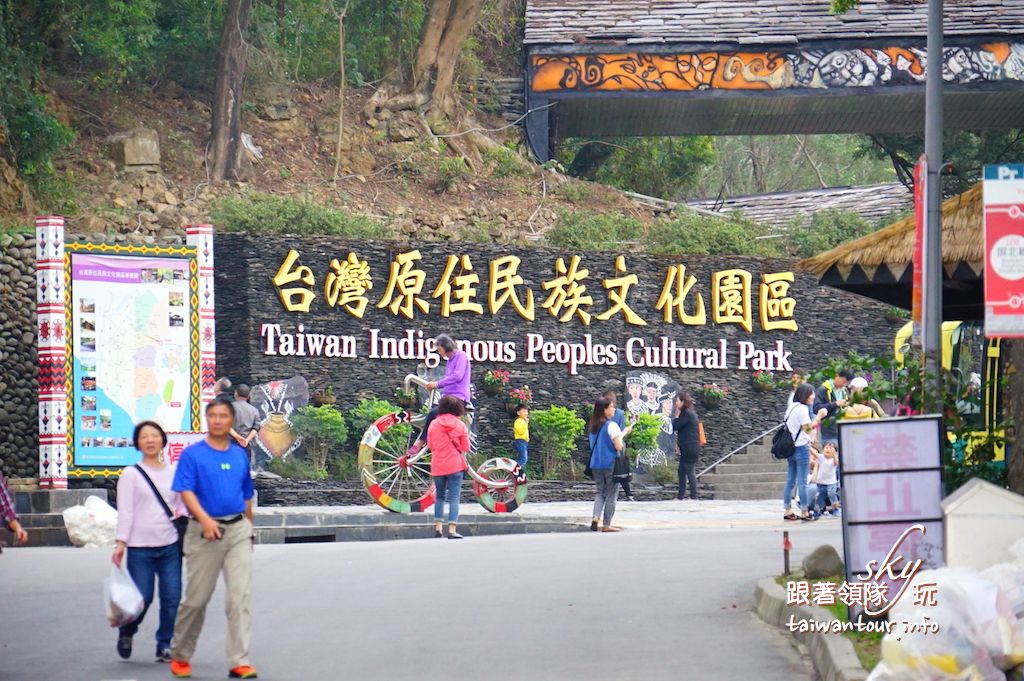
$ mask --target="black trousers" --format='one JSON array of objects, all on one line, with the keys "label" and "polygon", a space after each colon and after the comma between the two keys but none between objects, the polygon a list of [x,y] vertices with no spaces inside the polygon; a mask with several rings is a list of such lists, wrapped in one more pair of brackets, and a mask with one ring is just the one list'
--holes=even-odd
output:
[{"label": "black trousers", "polygon": [[624,493],[626,498],[633,496],[631,491],[630,482],[629,480],[620,479],[619,482]]},{"label": "black trousers", "polygon": [[690,461],[680,458],[678,466],[678,476],[679,480],[677,498],[681,499],[686,497],[687,481],[689,485],[690,491],[695,500],[698,496],[698,486],[696,474],[696,461]]}]

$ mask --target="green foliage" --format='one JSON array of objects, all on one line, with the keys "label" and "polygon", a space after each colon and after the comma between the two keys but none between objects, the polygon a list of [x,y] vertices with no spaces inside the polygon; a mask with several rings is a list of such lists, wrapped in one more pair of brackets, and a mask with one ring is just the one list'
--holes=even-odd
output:
[{"label": "green foliage", "polygon": [[543,462],[544,478],[553,478],[558,476],[560,467],[571,459],[572,455],[576,450],[576,441],[583,431],[585,423],[573,410],[558,406],[552,406],[547,409],[531,411],[529,423],[532,447],[540,454]]},{"label": "green foliage", "polygon": [[482,155],[484,160],[489,166],[494,177],[502,178],[528,175],[531,170],[530,165],[513,150],[505,146],[485,149]]},{"label": "green foliage", "polygon": [[155,56],[151,49],[155,42],[160,29],[157,24],[158,12],[162,4],[159,0],[91,0],[63,4],[64,13],[63,22],[76,29],[69,32],[71,45],[83,62],[91,66],[90,75],[95,84],[102,86],[116,85],[127,79],[134,72],[147,66]]},{"label": "green foliage", "polygon": [[[882,404],[897,403],[911,406],[916,411],[922,411],[922,406],[938,402],[934,410],[943,413],[948,437],[944,442],[943,458],[947,493],[951,493],[972,478],[979,477],[1005,488],[1007,483],[1005,465],[995,463],[996,451],[1007,446],[1006,433],[1013,424],[1001,414],[993,431],[980,431],[964,414],[966,404],[980,404],[978,394],[968,391],[965,385],[953,373],[943,370],[941,377],[942,393],[936,396],[932,388],[922,388],[936,383],[924,371],[919,357],[908,356],[905,364],[901,365],[893,358],[863,355],[850,351],[846,356],[831,358],[824,368],[808,377],[815,387],[841,369],[848,369],[869,380],[869,387],[862,392],[856,401],[863,402],[873,399]],[[834,417],[829,417],[824,423],[835,422]],[[1006,386],[1000,386],[998,390],[1003,391]]]},{"label": "green foliage", "polygon": [[226,196],[219,199],[212,205],[210,214],[213,221],[230,231],[240,231],[316,235],[332,235],[353,238],[380,238],[383,229],[382,225],[368,218],[312,202],[258,192],[250,192],[241,196]]},{"label": "green foliage", "polygon": [[651,253],[669,255],[682,254],[737,255],[772,257],[781,255],[779,239],[758,239],[766,233],[763,228],[738,216],[733,218],[715,218],[680,208],[672,217],[655,220],[648,231],[644,250]]},{"label": "green foliage", "polygon": [[582,167],[579,163],[573,163],[578,152],[592,142],[571,138],[559,148],[558,159],[577,176],[593,180],[625,190],[662,198],[671,198],[691,188],[707,167],[715,161],[713,138],[705,136],[693,137],[637,137],[615,138],[599,142],[613,149],[610,154],[593,164]]},{"label": "green foliage", "polygon": [[581,181],[573,181],[562,184],[554,193],[565,200],[578,205],[587,203],[594,197],[594,190],[588,183]]},{"label": "green foliage", "polygon": [[[353,446],[357,446],[369,426],[382,416],[395,412],[402,411],[401,407],[381,399],[364,399],[347,412],[348,427]],[[412,432],[411,426],[407,424],[399,424],[387,430],[378,446],[392,453],[403,453],[410,443],[409,439]]]},{"label": "green foliage", "polygon": [[[943,134],[943,156],[949,167],[949,174],[944,174],[942,183],[944,196],[950,196],[967,190],[979,180],[983,165],[1018,161],[1024,153],[1024,128],[979,131],[945,130]],[[859,153],[864,156],[893,163],[897,171],[908,184],[912,181],[913,166],[924,150],[924,135],[877,134],[861,138]]]},{"label": "green foliage", "polygon": [[695,195],[705,197],[729,197],[776,192],[892,182],[897,177],[888,161],[863,153],[861,148],[866,138],[856,135],[775,135],[755,136],[718,136],[714,140],[716,161],[701,178]]},{"label": "green foliage", "polygon": [[347,437],[348,431],[342,413],[329,404],[318,407],[308,405],[299,409],[291,415],[291,426],[294,432],[303,439],[310,466],[318,474],[327,475],[327,463],[331,450],[343,444]]},{"label": "green foliage", "polygon": [[556,224],[546,235],[550,246],[567,250],[622,250],[627,243],[638,243],[642,239],[643,225],[638,221],[618,213],[599,213],[582,210],[560,212]]},{"label": "green foliage", "polygon": [[841,14],[854,9],[857,9],[860,5],[861,0],[831,0],[830,5],[830,12],[833,14]]},{"label": "green foliage", "polygon": [[651,478],[656,484],[664,486],[675,486],[679,483],[677,467],[667,464],[661,464],[650,467],[650,474]]},{"label": "green foliage", "polygon": [[661,415],[640,413],[632,424],[632,431],[625,439],[624,443],[626,447],[627,454],[635,461],[638,452],[654,448],[663,423]]},{"label": "green foliage", "polygon": [[290,480],[324,480],[327,476],[327,472],[314,470],[310,463],[302,459],[291,456],[285,459],[274,457],[268,462],[268,469],[273,473]]},{"label": "green foliage", "polygon": [[877,228],[852,211],[826,210],[815,213],[810,219],[796,218],[789,225],[789,240],[796,256],[803,258],[808,258],[831,249],[843,243],[873,232]]},{"label": "green foliage", "polygon": [[438,189],[439,193],[445,193],[449,191],[457,185],[459,181],[469,176],[471,171],[464,161],[461,157],[450,156],[442,159],[439,165],[439,180]]}]

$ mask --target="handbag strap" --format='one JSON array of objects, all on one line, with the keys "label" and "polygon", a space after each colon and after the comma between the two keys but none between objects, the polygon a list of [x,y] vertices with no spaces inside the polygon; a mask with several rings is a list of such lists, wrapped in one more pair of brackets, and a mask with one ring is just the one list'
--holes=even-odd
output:
[{"label": "handbag strap", "polygon": [[173,520],[174,515],[152,480],[145,471],[138,463],[133,467],[137,469],[149,486],[158,500],[168,518]]}]

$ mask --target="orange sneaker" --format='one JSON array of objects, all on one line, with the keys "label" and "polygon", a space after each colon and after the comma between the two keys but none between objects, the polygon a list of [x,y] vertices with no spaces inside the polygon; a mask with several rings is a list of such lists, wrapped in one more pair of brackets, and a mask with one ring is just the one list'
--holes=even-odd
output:
[{"label": "orange sneaker", "polygon": [[191,664],[187,661],[182,661],[171,659],[170,666],[172,676],[176,678],[190,678],[192,674]]},{"label": "orange sneaker", "polygon": [[256,669],[251,666],[243,665],[234,668],[229,671],[229,678],[250,679],[258,678]]}]

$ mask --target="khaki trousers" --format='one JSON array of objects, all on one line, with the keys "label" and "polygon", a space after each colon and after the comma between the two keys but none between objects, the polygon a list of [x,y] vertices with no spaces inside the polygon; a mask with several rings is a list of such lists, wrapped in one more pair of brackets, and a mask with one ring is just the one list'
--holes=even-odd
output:
[{"label": "khaki trousers", "polygon": [[184,596],[178,610],[173,639],[171,645],[173,659],[181,661],[191,661],[204,622],[206,609],[217,583],[218,576],[223,572],[226,589],[226,612],[228,623],[226,645],[226,653],[229,669],[248,664],[251,629],[250,603],[253,525],[246,517],[234,523],[223,525],[223,537],[216,541],[208,541],[203,537],[201,523],[189,522],[184,542],[186,582]]}]

